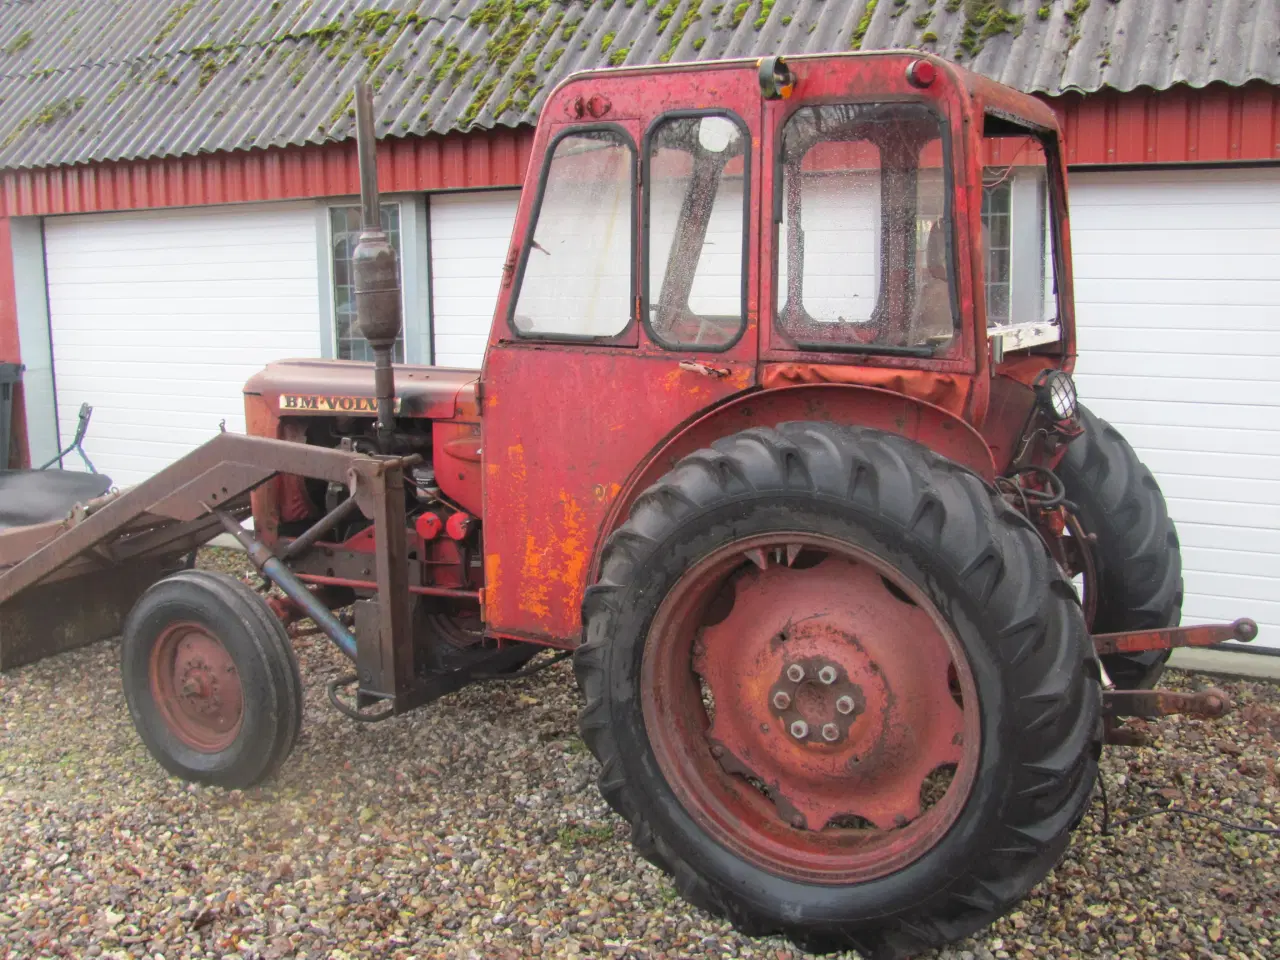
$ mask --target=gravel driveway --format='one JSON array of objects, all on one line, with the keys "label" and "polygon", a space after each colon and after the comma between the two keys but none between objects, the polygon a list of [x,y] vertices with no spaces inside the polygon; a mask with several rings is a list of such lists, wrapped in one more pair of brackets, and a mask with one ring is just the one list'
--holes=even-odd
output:
[{"label": "gravel driveway", "polygon": [[[798,955],[782,940],[748,940],[680,900],[663,874],[631,853],[625,827],[597,795],[594,763],[575,733],[576,692],[567,663],[522,682],[472,688],[404,717],[371,728],[346,721],[326,704],[323,685],[345,665],[319,636],[295,641],[307,688],[300,744],[275,781],[243,793],[199,788],[165,776],[135,737],[119,685],[116,643],[103,643],[0,676],[0,958],[79,957],[357,958],[570,956],[791,958]],[[1236,831],[1203,821],[1158,815],[1101,836],[1096,804],[1063,863],[1024,905],[981,937],[937,954],[949,958],[1111,957],[1280,958],[1280,838]],[[1280,688],[1236,682],[1225,686],[1238,704],[1233,718],[1213,724],[1177,718],[1154,724],[1156,748],[1110,750],[1104,764],[1114,820],[1173,803],[1252,823],[1280,824]]]}]

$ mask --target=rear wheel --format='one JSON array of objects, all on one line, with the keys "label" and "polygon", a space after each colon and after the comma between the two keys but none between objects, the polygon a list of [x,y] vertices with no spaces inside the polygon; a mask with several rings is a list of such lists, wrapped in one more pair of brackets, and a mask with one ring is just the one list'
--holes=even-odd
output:
[{"label": "rear wheel", "polygon": [[[1076,504],[1089,555],[1085,578],[1085,604],[1093,634],[1176,626],[1180,620],[1182,600],[1181,558],[1178,539],[1160,487],[1126,440],[1114,427],[1081,406],[1078,413],[1085,433],[1072,441],[1057,471],[1065,486],[1067,499]],[[1103,656],[1103,665],[1117,686],[1126,689],[1150,688],[1159,680],[1170,651],[1154,651]]]},{"label": "rear wheel", "polygon": [[243,788],[264,780],[282,764],[293,748],[301,723],[302,687],[296,659],[283,626],[257,592],[223,574],[194,570],[180,572],[152,586],[139,600],[125,622],[121,655],[124,690],[135,727],[152,754],[168,771],[185,779],[230,788]]},{"label": "rear wheel", "polygon": [[608,540],[599,581],[585,598],[586,639],[574,662],[585,697],[581,733],[602,764],[600,789],[630,823],[638,851],[671,873],[683,895],[753,934],[784,932],[808,949],[856,948],[874,956],[902,956],[967,935],[1008,910],[1054,865],[1087,801],[1095,774],[1099,696],[1086,629],[1073,593],[1032,528],[975,476],[898,436],[825,424],[798,423],[737,434],[689,457],[637,500],[629,521]]}]

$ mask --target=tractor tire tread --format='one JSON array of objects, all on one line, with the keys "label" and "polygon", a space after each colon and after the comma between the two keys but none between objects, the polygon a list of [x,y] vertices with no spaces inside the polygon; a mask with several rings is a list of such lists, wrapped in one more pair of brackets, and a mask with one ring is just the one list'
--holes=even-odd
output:
[{"label": "tractor tire tread", "polygon": [[[1097,606],[1092,629],[1095,634],[1176,626],[1180,621],[1183,591],[1180,545],[1159,484],[1121,433],[1112,425],[1080,405],[1078,415],[1085,432],[1071,442],[1058,469],[1069,500],[1075,504],[1087,532],[1098,536],[1094,550],[1098,571]],[[1162,670],[1166,655],[1106,656],[1103,663],[1121,686],[1153,686]]]}]

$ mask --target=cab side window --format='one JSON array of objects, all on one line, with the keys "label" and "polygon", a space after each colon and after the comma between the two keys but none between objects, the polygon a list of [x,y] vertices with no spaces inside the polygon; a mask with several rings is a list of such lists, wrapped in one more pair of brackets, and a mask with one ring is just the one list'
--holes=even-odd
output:
[{"label": "cab side window", "polygon": [[777,327],[800,349],[903,352],[930,356],[947,348],[953,339],[955,325],[951,281],[950,217],[946,199],[948,172],[940,117],[923,103],[841,103],[804,107],[793,112],[783,129],[779,168]]},{"label": "cab side window", "polygon": [[660,344],[671,349],[722,350],[736,342],[745,327],[746,227],[749,176],[746,147],[749,141],[739,121],[718,115],[678,115],[658,121],[647,138],[645,166],[647,242],[644,303],[650,334]]},{"label": "cab side window", "polygon": [[1022,323],[1057,324],[1057,294],[1052,206],[1049,193],[1049,160],[1043,141],[1033,132],[1002,118],[987,116],[984,131],[984,151],[987,161],[983,173],[984,190],[982,211],[987,318],[988,328]]}]

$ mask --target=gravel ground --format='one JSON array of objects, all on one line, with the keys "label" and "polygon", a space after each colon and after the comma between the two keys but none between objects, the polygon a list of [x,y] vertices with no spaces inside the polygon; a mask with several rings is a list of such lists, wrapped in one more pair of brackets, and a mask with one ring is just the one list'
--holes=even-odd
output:
[{"label": "gravel ground", "polygon": [[[200,788],[166,776],[136,739],[118,682],[118,644],[103,643],[0,676],[0,958],[85,957],[354,958],[571,956],[796,958],[800,955],[783,940],[749,940],[680,900],[663,874],[631,853],[624,824],[608,810],[594,787],[596,765],[574,732],[577,696],[567,664],[517,683],[471,688],[410,715],[368,728],[343,719],[326,703],[323,686],[344,664],[318,636],[295,641],[306,687],[305,721],[296,751],[272,783],[242,793]],[[1017,911],[977,938],[936,953],[937,958],[1077,957],[1280,958],[1280,839],[1166,815],[1145,819],[1102,837],[1096,807],[1077,833],[1067,858]],[[1109,750],[1104,765],[1114,820],[1175,803],[1240,821],[1280,823],[1280,688],[1243,682],[1224,685],[1238,706],[1230,720],[1211,723],[1174,717],[1152,725],[1154,748]],[[243,558],[213,554],[213,564],[239,571]],[[1190,687],[1200,681],[1173,674],[1172,685]]]}]

